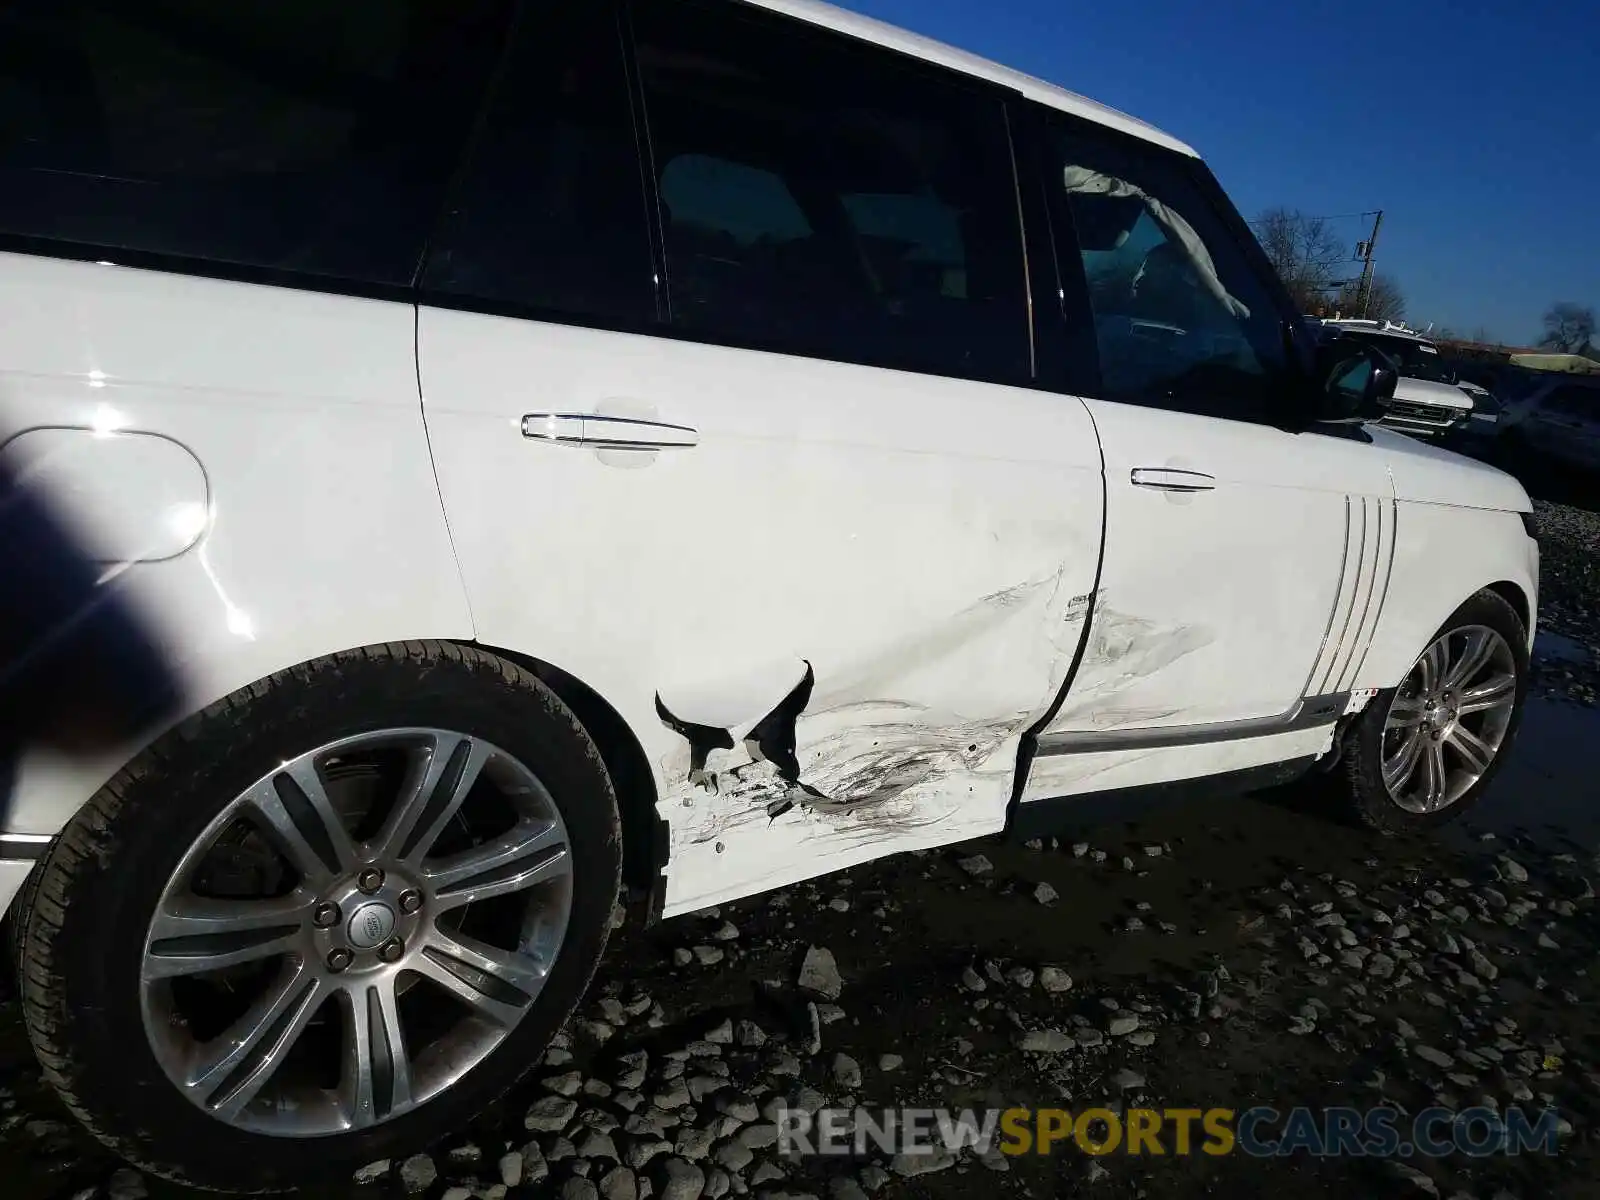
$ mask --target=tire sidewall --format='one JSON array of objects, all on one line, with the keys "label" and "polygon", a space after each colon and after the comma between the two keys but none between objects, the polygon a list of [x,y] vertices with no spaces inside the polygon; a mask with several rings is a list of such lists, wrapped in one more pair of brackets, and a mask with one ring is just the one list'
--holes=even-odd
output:
[{"label": "tire sidewall", "polygon": [[[256,1190],[286,1188],[419,1146],[475,1115],[537,1061],[587,987],[606,940],[620,872],[620,831],[616,802],[598,752],[570,712],[548,689],[517,667],[457,646],[436,655],[374,658],[364,651],[284,673],[242,704],[215,705],[166,736],[122,774],[122,802],[110,820],[94,830],[97,852],[74,871],[62,894],[59,929],[33,930],[47,939],[56,983],[57,1044],[67,1047],[73,1065],[65,1086],[94,1129],[117,1150],[163,1174],[201,1186]],[[144,1029],[139,989],[143,945],[153,908],[184,854],[226,804],[284,761],[338,738],[405,726],[450,729],[488,740],[529,767],[547,788],[566,824],[574,872],[573,905],[565,939],[546,983],[527,1015],[486,1060],[455,1085],[412,1112],[369,1130],[300,1140],[247,1133],[206,1115],[178,1091],[156,1061]]]}]

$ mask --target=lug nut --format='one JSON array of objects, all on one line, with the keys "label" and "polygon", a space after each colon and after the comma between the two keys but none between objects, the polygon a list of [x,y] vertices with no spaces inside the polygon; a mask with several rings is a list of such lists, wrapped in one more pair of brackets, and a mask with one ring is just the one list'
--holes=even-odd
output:
[{"label": "lug nut", "polygon": [[337,948],[329,952],[326,961],[329,969],[336,972],[341,972],[349,967],[353,960],[353,952],[343,948]]},{"label": "lug nut", "polygon": [[325,929],[330,928],[337,924],[340,916],[340,909],[337,904],[329,902],[318,904],[314,910],[312,919],[315,927]]},{"label": "lug nut", "polygon": [[394,938],[383,945],[378,952],[381,960],[387,963],[392,963],[398,960],[404,952],[404,944],[399,938]]},{"label": "lug nut", "polygon": [[413,914],[422,908],[423,898],[419,891],[412,889],[402,893],[399,898],[399,907],[404,914]]},{"label": "lug nut", "polygon": [[381,888],[385,880],[384,872],[380,869],[373,867],[362,871],[358,877],[357,882],[359,888],[363,893],[372,894]]}]

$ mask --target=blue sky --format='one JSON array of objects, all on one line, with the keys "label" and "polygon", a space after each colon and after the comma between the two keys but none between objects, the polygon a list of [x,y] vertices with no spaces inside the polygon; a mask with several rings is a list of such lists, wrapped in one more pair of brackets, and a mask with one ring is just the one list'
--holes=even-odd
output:
[{"label": "blue sky", "polygon": [[[1247,218],[1277,204],[1317,215],[1385,209],[1377,269],[1395,276],[1407,297],[1407,318],[1527,343],[1538,338],[1543,311],[1557,300],[1600,306],[1600,13],[1593,0],[1402,0],[1386,4],[1251,0],[1217,3],[1190,0],[834,0],[848,7],[1004,62],[1147,120],[1197,147]],[[1354,219],[1336,227],[1352,241],[1363,235]]]}]

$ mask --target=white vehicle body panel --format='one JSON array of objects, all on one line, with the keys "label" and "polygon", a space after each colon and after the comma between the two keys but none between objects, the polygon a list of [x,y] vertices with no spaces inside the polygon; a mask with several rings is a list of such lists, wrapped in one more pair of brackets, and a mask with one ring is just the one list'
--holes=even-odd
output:
[{"label": "white vehicle body panel", "polygon": [[1395,492],[1398,500],[1509,513],[1532,511],[1525,491],[1516,478],[1497,468],[1443,448],[1409,438],[1381,426],[1370,425],[1366,428],[1376,450],[1372,453],[1383,460],[1395,478]]},{"label": "white vehicle body panel", "polygon": [[[48,469],[51,494],[112,572],[119,554],[153,543],[171,551],[174,526],[183,533],[176,555],[128,565],[111,581],[150,617],[197,710],[271,673],[322,655],[397,638],[471,638],[472,624],[439,504],[421,421],[414,366],[412,306],[0,253],[0,444],[30,448],[47,429],[53,457],[22,456],[35,469]],[[97,763],[65,762],[39,751],[21,763],[8,824],[14,832],[52,835],[127,758],[123,753]],[[158,522],[145,539],[124,516],[109,520],[106,506],[120,494]],[[208,490],[195,493],[194,463],[201,465]],[[141,450],[152,443],[172,452],[151,457]],[[153,506],[165,495],[167,526]],[[162,435],[123,443],[140,430]]]},{"label": "white vehicle body panel", "polygon": [[[957,840],[1002,828],[1020,735],[1055,700],[1081,631],[1099,555],[1102,491],[1098,442],[1083,403],[1072,397],[688,343],[422,309],[419,353],[429,430],[480,639],[551,661],[605,695],[635,732],[655,772],[674,857],[665,900],[668,914],[872,857],[886,848]],[[656,419],[697,431],[697,446],[640,453],[560,444],[523,436],[522,417],[535,411]],[[808,663],[815,685],[792,733],[801,784],[818,795],[774,816],[790,788],[773,762],[753,762],[742,740],[805,679]],[[727,732],[732,747],[709,749],[703,766],[691,762],[691,743],[656,714],[657,696],[675,720]]]}]

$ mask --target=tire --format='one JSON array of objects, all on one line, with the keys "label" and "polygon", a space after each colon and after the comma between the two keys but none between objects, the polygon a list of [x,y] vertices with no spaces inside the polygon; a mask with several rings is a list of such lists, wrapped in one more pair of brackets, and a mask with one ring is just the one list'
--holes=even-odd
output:
[{"label": "tire", "polygon": [[36,864],[35,868],[31,870],[13,899],[6,921],[6,940],[14,976],[20,978],[23,970],[25,937],[42,873],[42,865]]},{"label": "tire", "polygon": [[[44,863],[25,934],[21,988],[27,1029],[47,1078],[89,1130],[120,1155],[150,1172],[196,1187],[243,1192],[280,1191],[413,1151],[463,1123],[495,1100],[540,1058],[581,997],[602,954],[619,885],[621,838],[617,802],[598,751],[576,718],[549,689],[520,667],[467,646],[411,641],[345,652],[282,672],[218,702],[166,734],[109,782],[68,825]],[[155,996],[177,997],[145,987],[141,970],[183,939],[157,940],[150,923],[222,812],[254,785],[282,781],[290,759],[331,743],[357,745],[380,730],[453,730],[464,739],[432,746],[445,778],[453,768],[439,748],[451,744],[500,751],[478,778],[525,767],[544,792],[506,790],[520,802],[554,803],[549,829],[564,828],[568,866],[556,891],[568,909],[548,956],[542,989],[495,1033],[502,1039],[439,1091],[406,1110],[391,1055],[383,1074],[370,1073],[362,1112],[395,1114],[349,1131],[300,1136],[249,1128],[224,1120],[184,1092],[164,1067],[156,1036],[187,1036],[146,1020]],[[464,800],[442,817],[430,806],[457,787],[448,783],[412,787],[415,830],[391,835],[428,848],[460,833],[471,805],[506,804],[493,784],[460,787]],[[407,962],[430,966],[408,948],[403,962],[375,961],[387,947],[359,951],[356,964],[328,986],[353,988],[352,979],[392,979],[395,1012],[413,1001],[448,1008],[454,997],[422,976],[402,974]],[[451,917],[427,908],[439,897],[426,888],[395,900],[390,922],[410,921],[419,947]],[[310,1018],[306,1028],[358,1039],[361,992],[334,991],[345,1019]],[[371,896],[350,895],[364,906],[345,924],[286,936],[354,938]],[[331,957],[287,952],[275,969],[327,971]],[[331,797],[343,755],[318,761],[317,776]],[[272,1087],[311,1034],[305,1032],[283,1060],[267,1054]],[[483,911],[526,894],[479,903],[476,890],[451,912]],[[422,1064],[407,1028],[402,1042],[421,1095]],[[416,842],[425,821],[437,818],[439,834]],[[481,996],[502,997],[484,974]],[[411,902],[424,906],[410,918],[400,915]],[[525,948],[520,940],[506,953],[508,962]],[[363,786],[377,775],[356,773]]]},{"label": "tire", "polygon": [[[1521,718],[1530,674],[1526,630],[1515,609],[1499,594],[1486,590],[1475,594],[1440,627],[1400,686],[1380,692],[1346,730],[1342,738],[1343,797],[1351,814],[1361,823],[1384,834],[1419,832],[1458,818],[1478,801],[1512,748]],[[1449,798],[1457,785],[1465,789],[1431,810],[1416,811],[1396,796],[1384,779],[1385,756],[1398,767],[1397,748],[1408,736],[1406,728],[1389,729],[1391,714],[1398,721],[1411,719],[1410,702],[1424,659],[1442,639],[1451,638],[1449,645],[1464,648],[1480,629],[1494,632],[1501,641],[1507,655],[1466,678],[1469,685],[1476,679],[1482,692],[1505,672],[1515,676],[1509,690],[1509,710],[1499,708],[1466,716],[1467,732],[1477,737],[1492,716],[1506,715],[1486,768],[1480,772],[1468,767],[1464,755],[1455,749],[1455,734],[1441,734],[1447,768],[1461,773],[1442,794]],[[1427,795],[1428,779],[1407,776],[1417,787],[1396,789],[1413,804]],[[1418,727],[1424,738],[1432,738],[1425,717]],[[1419,763],[1418,771],[1427,771],[1426,763]]]}]

